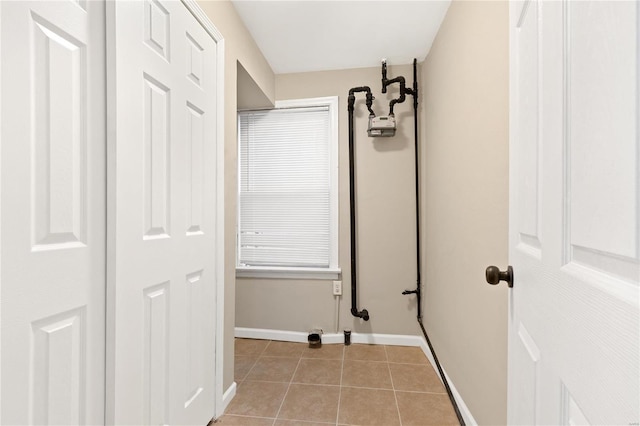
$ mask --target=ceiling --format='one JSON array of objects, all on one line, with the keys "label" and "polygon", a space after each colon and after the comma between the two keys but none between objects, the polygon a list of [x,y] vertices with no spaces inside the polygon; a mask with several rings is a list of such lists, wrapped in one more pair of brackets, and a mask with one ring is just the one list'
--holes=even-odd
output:
[{"label": "ceiling", "polygon": [[267,60],[276,74],[378,66],[384,57],[390,65],[411,63],[414,57],[422,61],[426,56],[449,6],[450,0],[392,1],[338,1],[296,0],[292,1],[254,0],[232,0],[233,4]]}]

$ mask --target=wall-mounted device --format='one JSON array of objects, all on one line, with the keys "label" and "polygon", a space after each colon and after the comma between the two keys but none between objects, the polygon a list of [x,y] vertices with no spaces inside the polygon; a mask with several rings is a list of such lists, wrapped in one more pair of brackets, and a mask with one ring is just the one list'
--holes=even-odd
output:
[{"label": "wall-mounted device", "polygon": [[396,129],[396,120],[394,115],[382,116],[371,116],[370,114],[368,128],[367,132],[369,137],[390,137],[395,135]]}]

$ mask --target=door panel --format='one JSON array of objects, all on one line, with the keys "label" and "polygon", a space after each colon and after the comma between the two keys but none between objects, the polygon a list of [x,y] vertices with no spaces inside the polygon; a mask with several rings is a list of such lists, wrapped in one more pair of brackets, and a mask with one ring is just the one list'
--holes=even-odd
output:
[{"label": "door panel", "polygon": [[1,275],[2,375],[1,424],[67,424],[102,423],[104,419],[105,281],[105,74],[104,4],[97,2],[25,2],[4,2],[0,5],[1,51],[1,126],[2,156],[1,163],[2,201]]},{"label": "door panel", "polygon": [[[638,24],[639,8],[637,2],[593,1],[571,2],[531,1],[510,4],[511,56],[510,261],[514,267],[515,283],[510,296],[508,420],[510,424],[552,423],[630,424],[640,419],[639,323],[640,283],[639,229],[640,151],[638,140]],[[537,223],[534,229],[533,211],[537,212]],[[536,241],[529,237],[536,228]]]},{"label": "door panel", "polygon": [[566,7],[564,24],[568,28],[566,65],[568,77],[566,115],[567,133],[565,137],[568,151],[564,165],[567,178],[565,197],[568,201],[566,232],[568,236],[565,248],[566,263],[570,265],[637,282],[639,257],[638,166],[637,102],[638,98],[637,45],[637,4],[633,2],[622,2],[613,7],[604,2],[593,1],[586,5],[570,3]]},{"label": "door panel", "polygon": [[113,351],[109,353],[108,369],[113,372],[114,382],[107,399],[108,420],[116,423],[205,424],[214,416],[215,396],[215,340],[216,156],[216,44],[181,2],[149,0],[142,2],[117,2],[107,5],[114,36],[112,47],[115,63],[112,73],[115,89],[110,109],[114,111],[116,139],[109,167],[114,171],[114,208],[110,216],[115,230],[114,241],[109,245],[115,261],[110,267],[109,291],[114,297],[109,313],[115,324],[112,331]]},{"label": "door panel", "polygon": [[513,345],[513,355],[518,361],[518,368],[513,370],[514,377],[511,380],[520,384],[523,397],[518,399],[513,409],[513,416],[526,424],[536,424],[536,406],[538,389],[538,384],[540,352],[538,348],[522,323],[520,323],[517,338]]}]

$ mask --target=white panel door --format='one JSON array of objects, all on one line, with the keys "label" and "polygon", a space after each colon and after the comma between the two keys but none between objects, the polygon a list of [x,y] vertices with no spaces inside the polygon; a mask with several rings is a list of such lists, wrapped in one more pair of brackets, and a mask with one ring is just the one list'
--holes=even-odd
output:
[{"label": "white panel door", "polygon": [[146,0],[108,3],[107,7],[110,57],[109,81],[115,91],[109,102],[109,110],[113,115],[114,142],[110,149],[109,169],[110,173],[109,223],[114,238],[109,241],[108,290],[108,336],[107,369],[108,384],[107,422],[119,424],[206,424],[214,415],[215,396],[216,230],[216,43],[180,1]]},{"label": "white panel door", "polygon": [[105,21],[104,2],[82,1],[0,2],[1,146],[1,365],[2,379],[0,424],[101,424],[104,420],[105,282]]},{"label": "white panel door", "polygon": [[510,297],[508,416],[509,424],[637,424],[640,420],[639,322],[640,248],[640,153],[638,127],[640,86],[638,30],[640,7],[637,2],[593,1],[529,1],[510,2],[511,129],[510,144],[510,261],[514,267],[515,281]]}]

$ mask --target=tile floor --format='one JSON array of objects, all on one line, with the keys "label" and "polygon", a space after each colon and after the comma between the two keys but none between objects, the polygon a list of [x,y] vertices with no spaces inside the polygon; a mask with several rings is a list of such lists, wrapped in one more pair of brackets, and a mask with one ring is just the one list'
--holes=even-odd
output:
[{"label": "tile floor", "polygon": [[347,347],[341,344],[324,345],[320,348],[310,349],[307,344],[264,340],[235,339],[235,379],[238,384],[236,396],[227,408],[226,413],[217,423],[223,425],[272,426],[357,425],[458,425],[457,419],[444,388],[421,349],[414,347],[353,344]]}]

